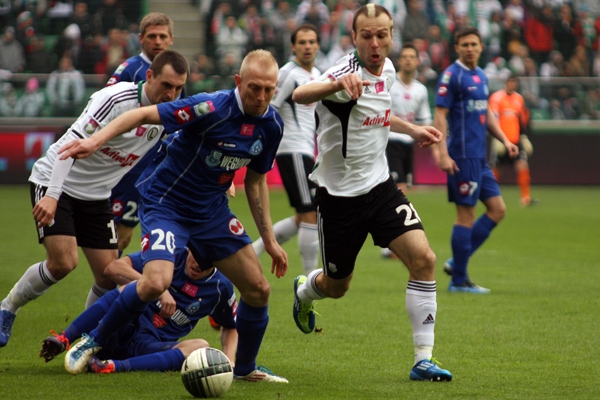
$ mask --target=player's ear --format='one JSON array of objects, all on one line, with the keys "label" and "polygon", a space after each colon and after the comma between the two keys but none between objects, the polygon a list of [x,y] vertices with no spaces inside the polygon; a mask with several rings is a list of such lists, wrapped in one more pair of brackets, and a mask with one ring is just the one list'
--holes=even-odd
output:
[{"label": "player's ear", "polygon": [[151,69],[148,69],[146,72],[146,81],[149,82],[152,80],[153,74]]},{"label": "player's ear", "polygon": [[238,88],[241,87],[241,78],[239,74],[236,74],[234,77],[236,84],[236,85]]}]

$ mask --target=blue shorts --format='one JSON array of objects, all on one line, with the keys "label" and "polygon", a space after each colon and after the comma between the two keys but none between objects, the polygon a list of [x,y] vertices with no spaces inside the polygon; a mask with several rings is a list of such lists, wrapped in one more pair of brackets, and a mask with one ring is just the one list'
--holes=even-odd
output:
[{"label": "blue shorts", "polygon": [[454,173],[454,175],[448,175],[447,185],[449,202],[453,202],[458,205],[475,206],[478,200],[484,201],[490,198],[501,195],[499,185],[494,175],[485,158],[468,158],[464,159],[454,159],[460,171]]},{"label": "blue shorts", "polygon": [[140,195],[135,185],[140,175],[133,170],[124,175],[117,185],[112,189],[111,200],[112,213],[113,213],[115,222],[133,228],[139,224],[138,211]]},{"label": "blue shorts", "polygon": [[210,215],[196,216],[185,216],[170,209],[162,204],[149,204],[142,199],[139,210],[142,232],[142,257],[144,264],[152,260],[166,260],[174,262],[176,253],[188,246],[196,258],[200,255],[212,262],[221,260],[231,255],[252,242],[241,223],[231,211],[226,198],[216,209],[211,209]]}]

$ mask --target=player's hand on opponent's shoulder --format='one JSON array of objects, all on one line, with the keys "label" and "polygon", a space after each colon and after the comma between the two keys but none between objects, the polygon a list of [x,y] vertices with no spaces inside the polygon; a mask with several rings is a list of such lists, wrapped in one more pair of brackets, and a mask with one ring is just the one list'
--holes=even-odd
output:
[{"label": "player's hand on opponent's shoulder", "polygon": [[161,304],[161,310],[159,316],[164,319],[168,319],[175,313],[176,309],[176,303],[174,299],[168,290],[164,291],[158,298]]},{"label": "player's hand on opponent's shoulder", "polygon": [[52,225],[57,207],[58,200],[52,197],[46,195],[41,198],[35,205],[33,209],[33,215],[36,222],[37,220],[37,227],[40,228]]},{"label": "player's hand on opponent's shoulder", "polygon": [[92,137],[85,139],[77,139],[69,142],[64,145],[57,151],[60,156],[60,160],[65,160],[70,157],[74,159],[79,159],[88,157],[98,150],[101,144],[97,143]]},{"label": "player's hand on opponent's shoulder", "polygon": [[288,269],[288,258],[287,254],[275,240],[273,244],[268,244],[265,241],[265,251],[271,256],[272,260],[271,273],[275,273],[276,277],[279,278],[283,277],[286,273]]},{"label": "player's hand on opponent's shoulder", "polygon": [[344,89],[350,96],[352,100],[356,100],[362,95],[364,86],[369,86],[370,82],[362,79],[359,75],[355,73],[350,73],[352,74],[347,74],[341,77],[337,82],[341,87],[340,90]]}]

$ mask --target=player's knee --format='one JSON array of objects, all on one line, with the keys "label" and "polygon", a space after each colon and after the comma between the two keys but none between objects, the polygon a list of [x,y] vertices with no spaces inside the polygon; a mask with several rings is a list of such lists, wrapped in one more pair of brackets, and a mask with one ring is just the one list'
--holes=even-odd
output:
[{"label": "player's knee", "polygon": [[146,279],[145,280],[143,276],[137,283],[137,291],[140,298],[144,301],[150,301],[155,299],[159,297],[164,291],[168,289],[170,282],[160,277],[152,278],[154,279]]},{"label": "player's knee", "polygon": [[76,268],[78,264],[78,253],[67,252],[54,256],[48,253],[47,265],[48,269],[52,275],[57,281],[63,278]]},{"label": "player's knee", "polygon": [[119,236],[118,241],[118,247],[119,251],[123,252],[129,245],[131,241],[132,236],[122,236],[124,237]]},{"label": "player's knee", "polygon": [[248,288],[244,289],[244,291],[240,290],[240,294],[246,303],[254,307],[263,307],[267,305],[269,300],[270,294],[270,286],[267,280],[262,278],[262,280]]},{"label": "player's knee", "polygon": [[194,351],[201,348],[205,348],[210,346],[206,340],[198,338],[199,339],[194,339],[184,340],[174,347],[179,349],[183,354],[186,358]]},{"label": "player's knee", "polygon": [[493,221],[497,223],[499,222],[505,217],[506,213],[506,206],[503,204],[501,204],[488,211],[489,216]]}]

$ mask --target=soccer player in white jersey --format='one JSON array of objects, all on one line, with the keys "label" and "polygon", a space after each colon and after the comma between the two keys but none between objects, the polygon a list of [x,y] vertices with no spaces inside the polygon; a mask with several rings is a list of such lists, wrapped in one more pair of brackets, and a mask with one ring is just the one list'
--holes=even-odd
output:
[{"label": "soccer player in white jersey", "polygon": [[[419,65],[418,51],[412,43],[408,42],[403,44],[398,61],[399,69],[390,91],[392,102],[392,114],[405,121],[419,125],[428,125],[432,123],[431,111],[429,105],[427,88],[421,83],[415,79],[416,71]],[[413,147],[414,139],[405,133],[390,132],[386,152],[391,176],[398,188],[405,192],[411,186],[413,178],[413,166],[414,152]],[[383,257],[393,258],[393,253],[388,248],[384,248],[380,251]]]},{"label": "soccer player in white jersey", "polygon": [[391,48],[393,24],[389,12],[381,6],[368,4],[359,8],[354,15],[352,35],[357,51],[348,55],[327,71],[317,81],[300,86],[294,91],[293,101],[303,104],[317,102],[318,134],[318,155],[315,169],[310,176],[319,186],[315,198],[323,268],[297,277],[294,283],[295,301],[293,311],[295,322],[302,332],[311,333],[315,325],[314,301],[321,299],[342,297],[349,290],[357,255],[370,232],[376,245],[390,248],[409,269],[409,279],[406,294],[406,306],[412,327],[414,350],[414,366],[409,374],[411,380],[449,381],[453,378],[450,372],[439,368],[432,358],[436,312],[435,254],[430,247],[416,210],[391,179],[385,153],[390,130],[408,133],[424,147],[439,142],[441,133],[432,127],[412,125],[391,114],[391,98],[389,92],[395,77],[395,71],[391,61],[387,57]]},{"label": "soccer player in white jersey", "polygon": [[[295,215],[279,221],[273,225],[274,234],[280,244],[287,241],[297,234],[304,273],[308,274],[318,266],[318,237],[316,219],[316,211],[313,200],[316,186],[308,177],[314,167],[316,122],[314,116],[315,104],[297,104],[290,99],[295,88],[320,76],[320,72],[314,67],[316,56],[319,49],[318,29],[312,24],[302,24],[291,34],[291,48],[296,57],[279,69],[279,80],[275,94],[271,104],[276,107],[284,122],[284,134],[278,149],[276,159],[280,174],[291,205],[296,211]],[[252,244],[258,256],[264,251],[264,244],[261,237]]]},{"label": "soccer player in white jersey", "polygon": [[112,188],[161,137],[163,132],[163,126],[146,124],[131,130],[127,134],[109,141],[91,157],[84,160],[60,160],[56,153],[61,146],[77,139],[89,137],[124,112],[144,106],[171,101],[178,97],[187,79],[188,65],[184,57],[177,52],[167,51],[156,57],[146,76],[147,81],[137,83],[123,82],[103,89],[93,94],[82,114],[61,138],[34,164],[30,178],[33,213],[37,228],[39,241],[46,248],[47,259],[30,266],[0,305],[0,347],[5,346],[9,340],[17,311],[27,303],[41,296],[53,285],[67,276],[78,264],[78,245],[82,248],[94,275],[94,286],[88,296],[86,306],[90,305],[103,294],[114,288],[116,284],[104,276],[104,268],[117,258],[117,237],[109,200]]}]

